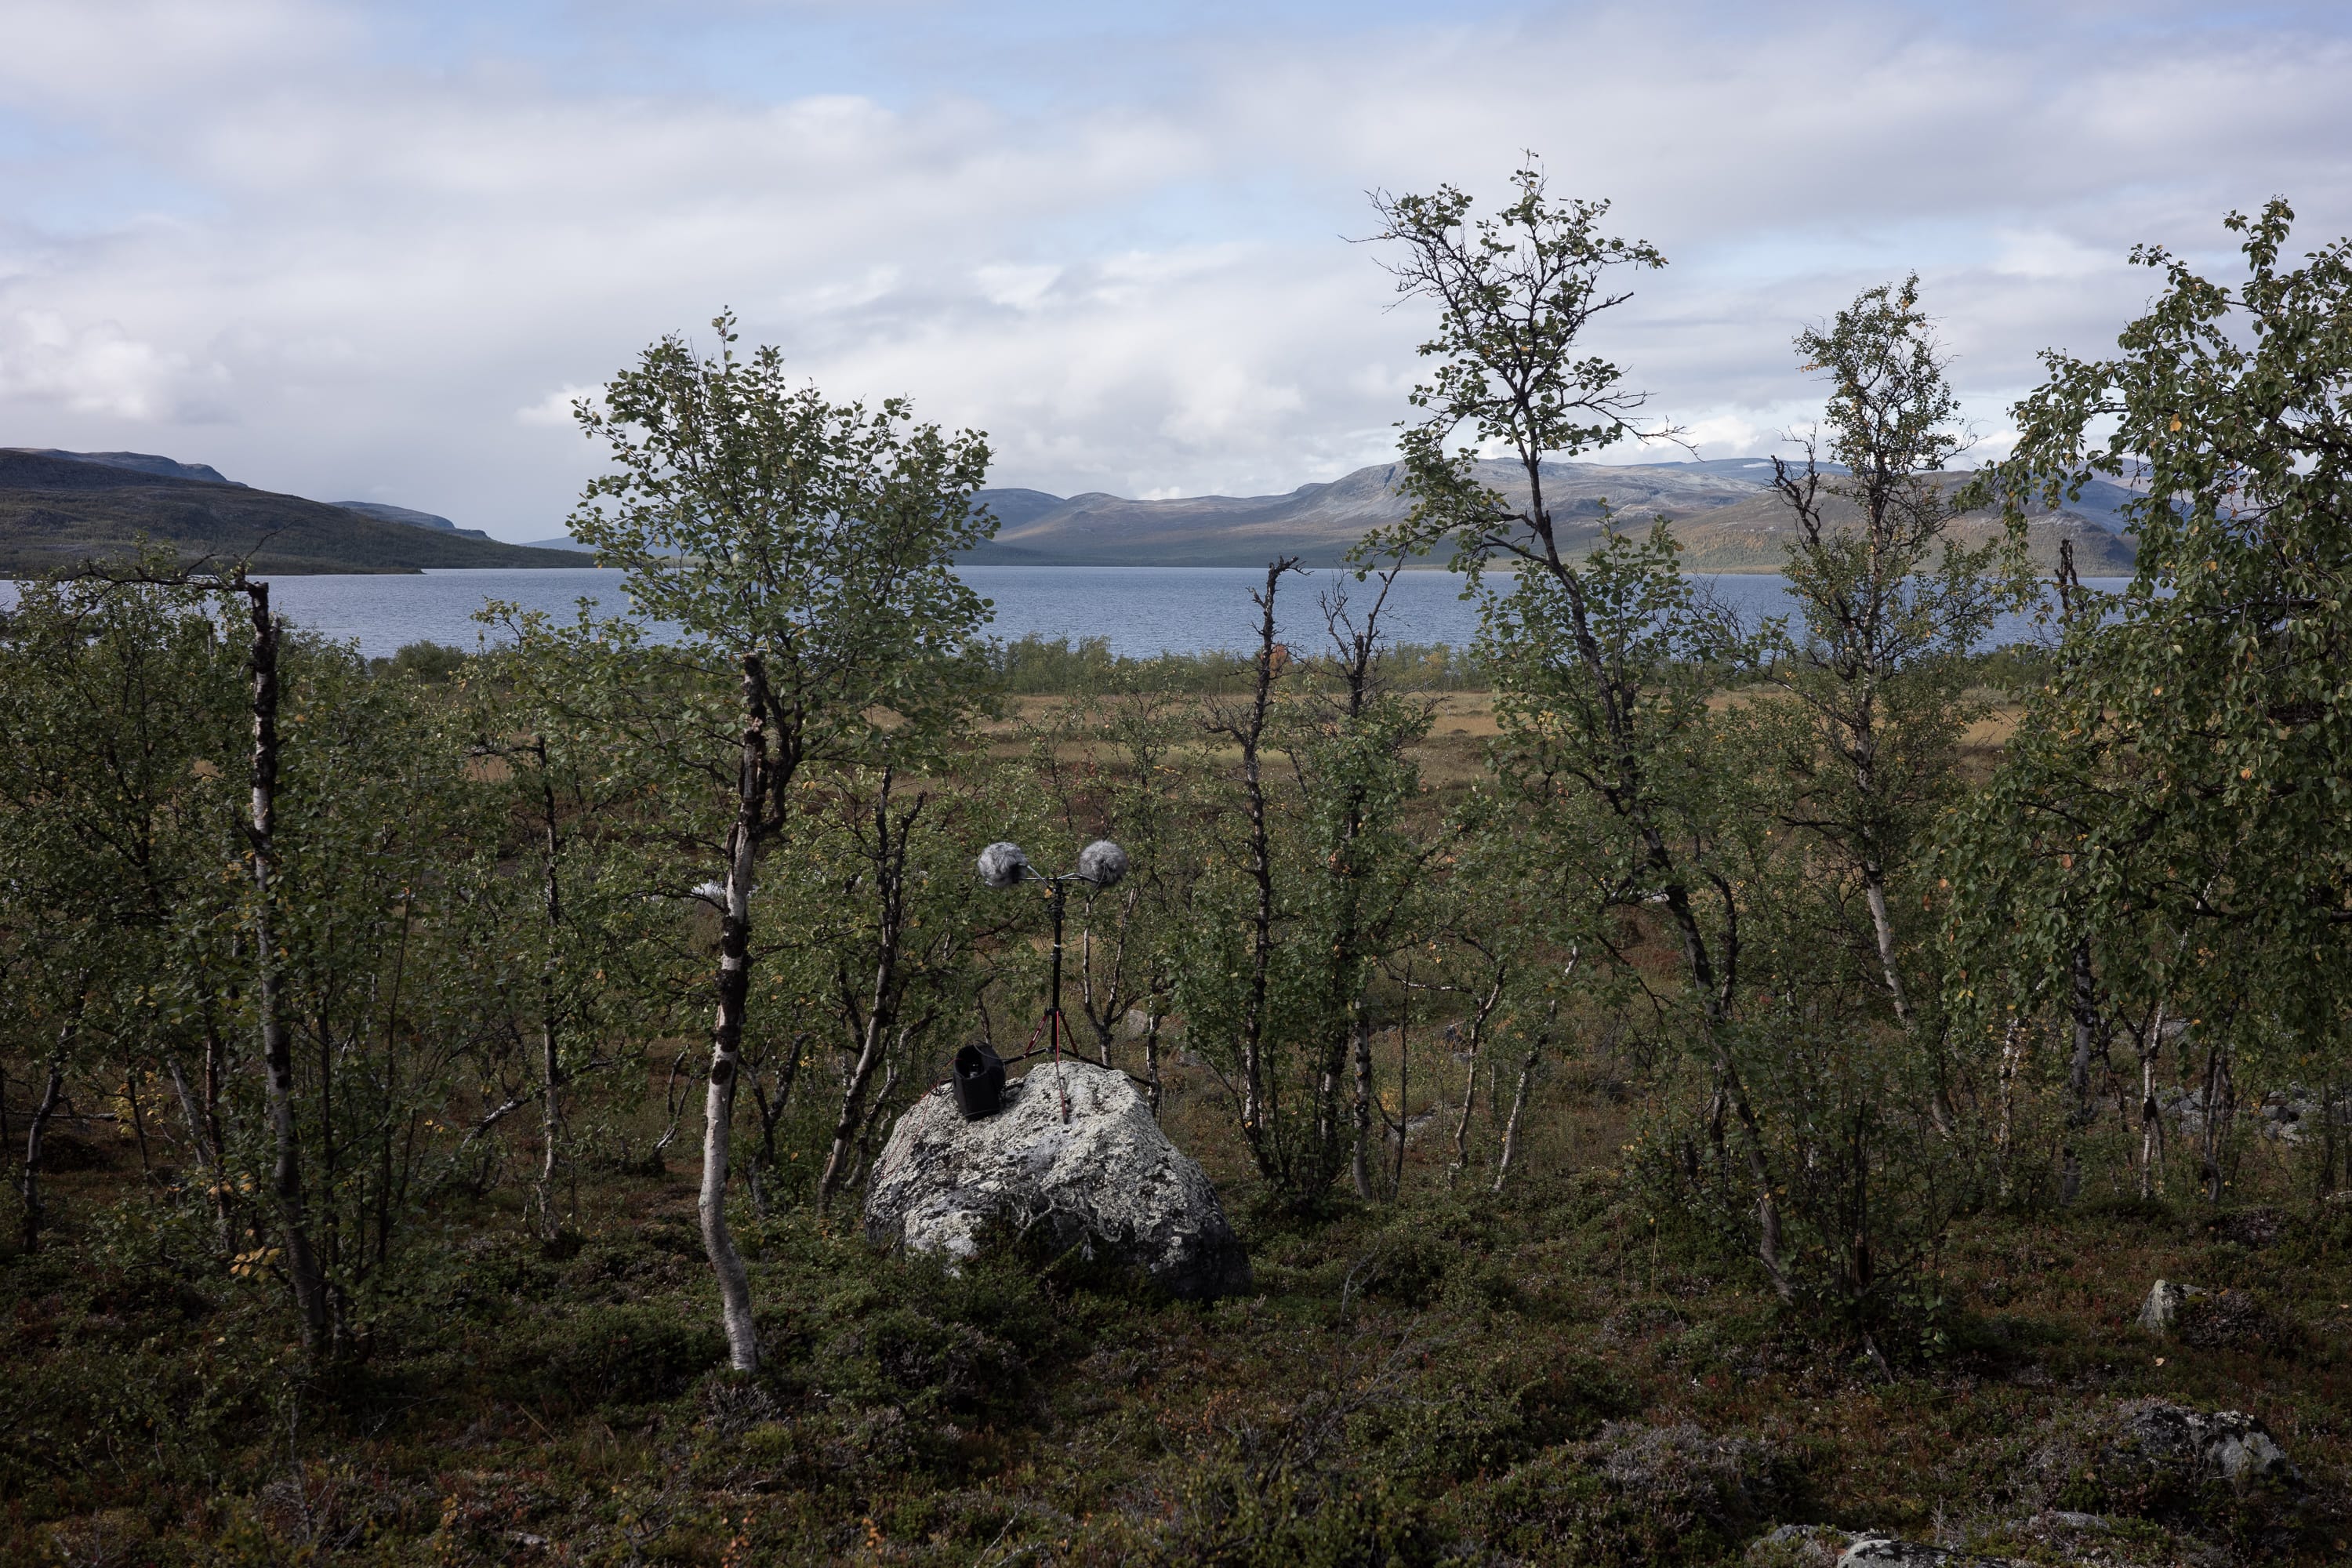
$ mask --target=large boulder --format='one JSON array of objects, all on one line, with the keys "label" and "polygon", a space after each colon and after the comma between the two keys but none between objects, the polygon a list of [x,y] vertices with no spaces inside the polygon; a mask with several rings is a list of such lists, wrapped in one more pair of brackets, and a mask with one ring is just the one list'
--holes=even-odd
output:
[{"label": "large boulder", "polygon": [[876,1166],[864,1215],[865,1233],[876,1244],[961,1258],[973,1257],[991,1226],[1093,1260],[1136,1268],[1173,1296],[1197,1300],[1245,1292],[1253,1286],[1248,1260],[1201,1167],[1171,1144],[1127,1074],[1081,1062],[1042,1065],[1005,1087],[1002,1110],[979,1121],[964,1121],[948,1085],[923,1095],[898,1123]]}]

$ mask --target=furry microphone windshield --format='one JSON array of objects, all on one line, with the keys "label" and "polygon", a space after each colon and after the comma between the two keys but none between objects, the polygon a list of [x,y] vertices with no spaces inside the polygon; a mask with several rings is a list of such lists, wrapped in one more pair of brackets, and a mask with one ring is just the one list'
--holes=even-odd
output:
[{"label": "furry microphone windshield", "polygon": [[1123,847],[1114,841],[1105,839],[1092,842],[1080,852],[1077,863],[1078,875],[1101,889],[1110,888],[1122,879],[1129,868],[1129,858]]},{"label": "furry microphone windshield", "polygon": [[1000,841],[987,846],[979,855],[977,864],[980,877],[986,887],[1001,889],[1013,888],[1021,881],[1029,866],[1024,852],[1015,844]]}]

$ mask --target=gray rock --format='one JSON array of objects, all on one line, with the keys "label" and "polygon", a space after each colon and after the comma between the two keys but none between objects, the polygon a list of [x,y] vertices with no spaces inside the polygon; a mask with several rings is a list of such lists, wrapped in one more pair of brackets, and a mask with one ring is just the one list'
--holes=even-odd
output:
[{"label": "gray rock", "polygon": [[2159,1097],[2164,1112],[2175,1120],[2184,1134],[2201,1137],[2214,1110],[2246,1119],[2259,1134],[2294,1147],[2324,1134],[2331,1120],[2339,1130],[2352,1125],[2352,1097],[2342,1086],[2315,1091],[2297,1083],[2265,1093],[2259,1102],[2239,1103],[2224,1099],[2219,1106],[2209,1106],[2202,1088],[2167,1090]]},{"label": "gray rock", "polygon": [[2137,1320],[2140,1327],[2155,1333],[2168,1333],[2177,1322],[2182,1307],[2189,1299],[2210,1293],[2203,1288],[2158,1279],[2154,1284]]},{"label": "gray rock", "polygon": [[2285,1344],[2294,1342],[2298,1331],[2292,1321],[2277,1318],[2249,1292],[2234,1289],[2213,1290],[2176,1282],[2158,1280],[2147,1299],[2137,1321],[2144,1330],[2171,1337],[2190,1347],[2209,1349],[2239,1348],[2257,1342]]},{"label": "gray rock", "polygon": [[1833,1568],[1853,1538],[1851,1532],[1825,1525],[1780,1524],[1748,1544],[1744,1560],[1757,1568]]},{"label": "gray rock", "polygon": [[[1974,1554],[1961,1550],[1905,1541],[1874,1531],[1855,1534],[1820,1527],[1781,1526],[1751,1548],[1750,1558],[1763,1562],[1834,1563],[1834,1568],[1866,1568],[1873,1564],[1889,1568],[2030,1568],[2019,1559]],[[2050,1543],[2053,1532],[2102,1534],[2113,1532],[2113,1522],[2100,1515],[2052,1510],[2012,1527],[2010,1531]],[[1773,1559],[1769,1548],[1785,1541],[1790,1543]],[[1790,1555],[1790,1547],[1819,1555]],[[1836,1543],[1824,1551],[1826,1542]]]},{"label": "gray rock", "polygon": [[2041,1518],[2052,1526],[2080,1532],[2105,1533],[2114,1531],[2114,1523],[2105,1516],[2073,1510],[2053,1510]]},{"label": "gray rock", "polygon": [[2059,1412],[2049,1424],[2049,1439],[2031,1459],[2043,1506],[2158,1521],[2204,1521],[2225,1497],[2232,1508],[2279,1521],[2302,1510],[2308,1489],[2278,1444],[2258,1418],[2238,1411],[2204,1412],[2162,1399],[2145,1398],[2105,1406],[2080,1406]]},{"label": "gray rock", "polygon": [[2257,1417],[2237,1411],[2201,1412],[2167,1401],[2147,1399],[2128,1403],[2118,1410],[2108,1451],[2109,1461],[2168,1472],[2189,1481],[2218,1479],[2236,1484],[2291,1483],[2298,1479],[2284,1451]]},{"label": "gray rock", "polygon": [[[973,1257],[992,1223],[1018,1235],[1041,1237],[1053,1249],[1138,1268],[1175,1297],[1196,1300],[1245,1292],[1253,1286],[1248,1260],[1202,1169],[1171,1143],[1127,1075],[1081,1061],[1035,1067],[1027,1076],[1006,1085],[1003,1110],[978,1121],[963,1121],[947,1085],[928,1092],[899,1120],[876,1166],[864,1215],[866,1235],[874,1243],[957,1258]],[[1063,1095],[1067,1094],[1069,1121],[1062,1120]]]},{"label": "gray rock", "polygon": [[1856,1539],[1836,1563],[1838,1568],[2029,1568],[2014,1560],[1978,1555],[1922,1543],[1907,1542],[1889,1537],[1867,1534]]}]

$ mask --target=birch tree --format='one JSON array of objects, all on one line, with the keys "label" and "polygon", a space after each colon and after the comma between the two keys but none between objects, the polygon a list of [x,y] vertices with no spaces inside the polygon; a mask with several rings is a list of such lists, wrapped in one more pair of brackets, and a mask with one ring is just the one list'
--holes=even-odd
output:
[{"label": "birch tree", "polygon": [[[1645,397],[1582,340],[1596,319],[1632,298],[1621,279],[1664,264],[1654,247],[1604,234],[1605,204],[1552,199],[1538,171],[1519,172],[1513,198],[1487,216],[1452,186],[1427,196],[1375,196],[1400,294],[1436,306],[1440,325],[1420,352],[1433,363],[1401,438],[1412,514],[1374,545],[1420,551],[1447,542],[1482,602],[1481,664],[1496,675],[1498,807],[1536,853],[1553,856],[1561,904],[1549,922],[1591,961],[1604,953],[1618,985],[1648,1007],[1661,1033],[1693,1045],[1701,1080],[1692,1104],[1669,1106],[1644,1167],[1685,1207],[1737,1237],[1783,1304],[1850,1329],[1866,1350],[1896,1297],[1892,1284],[1932,1246],[1942,1211],[1905,1209],[1924,1184],[1907,1125],[1886,1137],[1868,1113],[1890,1068],[1875,1053],[1848,1049],[1851,988],[1834,964],[1823,973],[1819,904],[1806,896],[1810,867],[1770,826],[1792,790],[1749,716],[1716,710],[1711,670],[1755,647],[1679,569],[1677,542],[1663,518],[1636,533],[1603,507],[1596,537],[1570,525],[1547,498],[1547,465],[1599,447],[1676,434],[1644,418]],[[1678,959],[1674,984],[1637,959],[1654,942]],[[1517,470],[1507,491],[1486,481],[1480,463],[1496,453]],[[1906,491],[1891,472],[1881,488],[1890,522]],[[1901,1194],[1890,1214],[1869,1205],[1882,1181]],[[1489,587],[1481,574],[1497,563],[1512,569],[1508,587]],[[1876,1244],[1891,1233],[1903,1237],[1891,1261]],[[1930,396],[1922,412],[1931,429],[1944,413]],[[1857,1114],[1835,1124],[1823,1110],[1850,1105]]]},{"label": "birch tree", "polygon": [[[1675,932],[1723,1107],[1732,1114],[1754,1194],[1754,1251],[1777,1292],[1792,1298],[1768,1144],[1733,1049],[1729,1016],[1739,976],[1737,907],[1728,881],[1690,858],[1696,838],[1676,827],[1698,795],[1675,796],[1707,718],[1685,669],[1705,639],[1663,523],[1643,541],[1612,531],[1584,559],[1546,497],[1546,464],[1621,441],[1672,436],[1670,428],[1640,422],[1647,400],[1612,361],[1589,352],[1582,339],[1595,320],[1633,297],[1618,279],[1666,265],[1654,246],[1605,234],[1606,202],[1553,200],[1541,172],[1525,167],[1514,175],[1515,197],[1486,217],[1459,189],[1372,198],[1400,295],[1435,305],[1440,325],[1419,350],[1433,369],[1410,397],[1422,415],[1405,423],[1402,438],[1412,516],[1376,541],[1381,547],[1422,551],[1450,542],[1455,566],[1475,575],[1498,561],[1517,568],[1510,590],[1486,598],[1486,658],[1500,675],[1496,716],[1551,800],[1566,790],[1600,814],[1596,867],[1605,902],[1657,905]],[[1476,462],[1492,448],[1525,474],[1524,500],[1483,483]]]},{"label": "birch tree", "polygon": [[188,983],[191,953],[225,921],[219,860],[233,822],[224,773],[238,711],[235,657],[196,589],[89,578],[26,584],[19,605],[0,620],[0,919],[24,1006],[15,1020],[37,1075],[19,1178],[25,1246],[36,1246],[47,1211],[39,1179],[44,1136],[101,1038],[121,1043],[126,1074],[154,1063],[185,1087],[186,1141],[201,1171],[218,1166],[222,1021],[211,993]]},{"label": "birch tree", "polygon": [[1795,700],[1782,739],[1782,764],[1796,784],[1787,821],[1822,844],[1860,885],[1888,1005],[1903,1027],[1912,1028],[1918,1014],[1889,887],[1922,849],[1925,833],[1958,785],[1956,745],[1980,711],[1965,701],[1969,656],[2000,613],[2031,595],[2021,557],[1999,540],[1966,549],[1953,525],[1980,496],[1947,468],[1967,447],[1944,352],[1919,304],[1916,276],[1866,290],[1826,325],[1800,331],[1794,344],[1806,367],[1830,381],[1824,437],[1807,436],[1801,465],[1774,458],[1774,483],[1795,524],[1783,570],[1799,613],[1767,628],[1767,677]]},{"label": "birch tree", "polygon": [[760,858],[790,838],[793,786],[813,771],[919,752],[971,710],[983,689],[975,638],[989,608],[951,570],[956,552],[988,537],[993,523],[972,505],[990,457],[983,437],[916,423],[905,399],[837,405],[791,381],[774,347],[740,356],[734,318],[715,319],[716,353],[707,357],[678,335],[665,337],[575,411],[583,433],[606,444],[614,470],[589,484],[569,526],[604,564],[625,569],[627,591],[639,612],[678,628],[677,659],[736,690],[739,727],[723,760],[705,754],[696,765],[724,781],[730,803],[712,881],[719,930],[698,1212],[734,1368],[751,1371],[761,1360],[747,1272],[726,1220],[731,1131],[754,959],[753,894]]},{"label": "birch tree", "polygon": [[1247,696],[1211,705],[1206,732],[1238,753],[1224,829],[1208,832],[1211,867],[1198,885],[1174,999],[1192,1039],[1224,1073],[1236,1102],[1241,1130],[1261,1177],[1292,1205],[1311,1205],[1350,1163],[1370,1107],[1369,1076],[1349,1070],[1362,1056],[1371,988],[1381,963],[1416,935],[1435,843],[1415,840],[1404,817],[1420,787],[1410,749],[1429,729],[1430,711],[1390,689],[1379,670],[1379,615],[1388,581],[1354,606],[1335,588],[1322,601],[1333,657],[1318,671],[1336,679],[1336,694],[1292,693],[1307,673],[1276,638],[1277,594],[1295,560],[1273,562],[1256,602],[1260,634]]},{"label": "birch tree", "polygon": [[[677,1016],[670,902],[645,899],[646,872],[673,823],[647,805],[671,776],[598,700],[627,688],[627,675],[607,668],[610,680],[583,674],[613,664],[616,650],[564,636],[549,616],[494,600],[476,617],[506,634],[467,671],[453,716],[453,742],[481,764],[509,801],[507,834],[484,847],[479,881],[493,890],[501,945],[530,969],[512,987],[524,997],[517,1034],[530,1036],[527,1057],[503,1100],[523,1093],[537,1101],[541,1133],[533,1207],[543,1237],[555,1238],[570,1217],[564,1188],[573,1169],[574,1132],[566,1108],[567,1090],[583,1075],[624,1061]],[[672,735],[689,729],[699,704],[677,700],[662,716]],[[678,693],[656,678],[652,689],[629,694],[659,706]]]},{"label": "birch tree", "polygon": [[[2209,1086],[2226,1089],[2233,1052],[2330,1081],[2345,1070],[2346,951],[2352,920],[2352,697],[2344,681],[2352,635],[2352,238],[2292,256],[2293,210],[2284,199],[2224,220],[2242,247],[2242,277],[2217,280],[2158,245],[2133,250],[2163,287],[2105,358],[2045,353],[2046,381],[2014,409],[2021,437],[2007,475],[2011,498],[2061,500],[2093,477],[2128,482],[2137,574],[2120,595],[2084,595],[1993,781],[1948,835],[1948,922],[1963,958],[1952,982],[1958,999],[1999,1013],[2042,996],[2081,996],[2075,1017],[2096,1036],[2119,1024],[2138,1043],[2141,1186],[2161,1183],[2155,1064],[2172,1018],[2198,1021]],[[2222,1149],[2203,1158],[2205,1192],[2221,1195]]]}]

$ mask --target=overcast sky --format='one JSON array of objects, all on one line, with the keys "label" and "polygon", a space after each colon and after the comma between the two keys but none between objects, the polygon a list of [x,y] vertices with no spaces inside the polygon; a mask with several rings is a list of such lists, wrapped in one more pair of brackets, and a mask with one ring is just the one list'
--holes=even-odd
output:
[{"label": "overcast sky", "polygon": [[1612,318],[1601,342],[1713,458],[1762,452],[1819,406],[1788,340],[1866,287],[1917,268],[1990,451],[2043,346],[2098,352],[2152,291],[2126,252],[2149,239],[2227,265],[2222,214],[2288,195],[2302,249],[2352,230],[2352,7],[2069,4],[1552,5],[1376,0],[950,5],[919,0],[303,4],[291,0],[0,0],[0,444],[161,452],[271,489],[417,506],[518,541],[553,534],[597,459],[566,407],[667,331],[698,334],[722,306],[835,396],[909,394],[924,416],[991,433],[999,484],[1135,495],[1278,492],[1389,457],[1426,318],[1394,309],[1364,234],[1368,188],[1500,190],[1523,148],[1541,153],[1559,194],[1613,199],[1617,230],[1657,243],[1672,262]]}]

